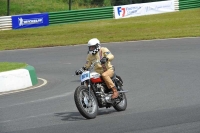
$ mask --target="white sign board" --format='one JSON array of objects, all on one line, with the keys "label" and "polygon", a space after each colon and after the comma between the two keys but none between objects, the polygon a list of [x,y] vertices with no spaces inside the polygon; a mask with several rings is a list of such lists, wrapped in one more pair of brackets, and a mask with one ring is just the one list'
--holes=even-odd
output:
[{"label": "white sign board", "polygon": [[138,16],[154,14],[162,13],[171,12],[175,11],[174,4],[174,0],[168,0],[170,1],[153,2],[149,3],[137,4],[126,5],[120,6],[114,6],[115,19],[121,18],[125,18]]}]

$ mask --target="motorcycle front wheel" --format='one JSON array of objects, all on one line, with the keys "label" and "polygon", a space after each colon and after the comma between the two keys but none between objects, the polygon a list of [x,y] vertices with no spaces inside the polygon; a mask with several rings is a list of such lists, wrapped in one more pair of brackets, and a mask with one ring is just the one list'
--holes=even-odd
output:
[{"label": "motorcycle front wheel", "polygon": [[92,119],[96,117],[98,112],[98,103],[94,94],[91,90],[89,96],[89,91],[88,87],[82,85],[78,87],[77,87],[74,94],[74,98],[77,109],[78,109],[82,116],[88,119]]}]

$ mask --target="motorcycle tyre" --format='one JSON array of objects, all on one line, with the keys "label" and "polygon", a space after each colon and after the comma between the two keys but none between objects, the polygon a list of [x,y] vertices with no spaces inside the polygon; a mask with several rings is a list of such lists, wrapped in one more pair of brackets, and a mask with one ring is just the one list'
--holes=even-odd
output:
[{"label": "motorcycle tyre", "polygon": [[82,85],[78,87],[77,87],[74,93],[74,99],[76,106],[79,111],[81,115],[87,119],[94,119],[97,115],[98,111],[98,103],[96,97],[93,92],[92,90],[91,93],[91,94],[94,99],[94,100],[96,104],[96,106],[97,108],[96,108],[94,113],[92,114],[90,114],[84,110],[80,102],[81,102],[79,99],[79,97],[80,91],[84,89],[84,90],[88,91],[88,88],[86,86]]},{"label": "motorcycle tyre", "polygon": [[[119,104],[118,104],[112,107],[117,111],[122,111],[126,110],[127,106],[127,99],[125,93],[122,93],[122,94],[124,98],[124,102],[125,102],[123,106],[120,106],[121,101]],[[120,87],[120,90],[123,91],[122,87]]]}]

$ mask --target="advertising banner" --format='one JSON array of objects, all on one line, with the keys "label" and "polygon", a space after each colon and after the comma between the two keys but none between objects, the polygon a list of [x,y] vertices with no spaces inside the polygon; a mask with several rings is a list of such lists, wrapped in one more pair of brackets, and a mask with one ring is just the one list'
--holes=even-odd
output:
[{"label": "advertising banner", "polygon": [[32,28],[44,26],[48,26],[49,24],[49,17],[48,13],[43,13],[41,14],[34,14],[20,15],[12,16],[12,28],[15,29],[30,28]]},{"label": "advertising banner", "polygon": [[138,16],[154,14],[162,13],[171,12],[175,11],[174,4],[174,0],[168,0],[170,1],[153,2],[149,3],[137,4],[126,5],[120,6],[114,6],[115,19],[121,18],[125,18]]}]

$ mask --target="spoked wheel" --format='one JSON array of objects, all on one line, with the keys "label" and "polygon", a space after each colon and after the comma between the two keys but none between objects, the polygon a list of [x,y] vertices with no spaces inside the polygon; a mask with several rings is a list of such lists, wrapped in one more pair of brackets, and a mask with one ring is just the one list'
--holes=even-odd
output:
[{"label": "spoked wheel", "polygon": [[90,97],[89,95],[89,91],[87,87],[82,85],[82,86],[77,87],[74,94],[74,98],[76,106],[81,114],[83,116],[88,119],[92,119],[96,117],[98,110],[98,106],[96,98],[93,92],[91,90],[90,93]]},{"label": "spoked wheel", "polygon": [[[119,99],[121,99],[121,102],[117,104],[114,106],[113,106],[115,110],[119,111],[123,111],[126,110],[127,106],[127,99],[125,93],[119,93]],[[122,87],[120,85],[120,90],[123,91]]]}]

